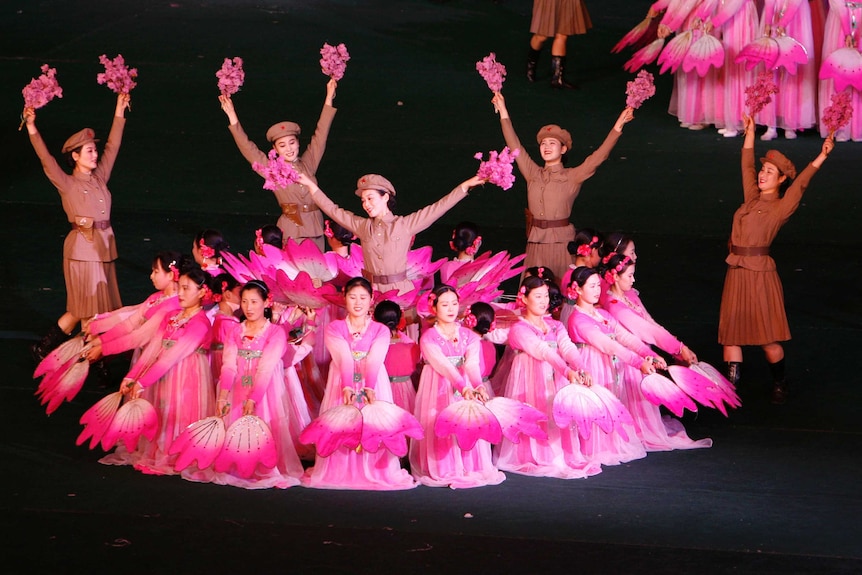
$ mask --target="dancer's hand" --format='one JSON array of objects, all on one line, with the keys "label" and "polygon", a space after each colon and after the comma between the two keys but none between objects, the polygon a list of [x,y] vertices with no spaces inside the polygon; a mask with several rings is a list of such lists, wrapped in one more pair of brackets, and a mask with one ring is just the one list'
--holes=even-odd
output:
[{"label": "dancer's hand", "polygon": [[473,177],[465,181],[460,185],[462,192],[466,193],[472,188],[480,185],[484,185],[485,180],[477,176],[473,176]]},{"label": "dancer's hand", "polygon": [[317,185],[307,174],[300,172],[299,174],[298,183],[299,183],[307,188],[312,196],[321,189]]},{"label": "dancer's hand", "polygon": [[653,358],[649,357],[643,358],[640,368],[640,370],[643,375],[648,375],[656,373],[656,369],[653,363]]},{"label": "dancer's hand", "polygon": [[821,153],[826,156],[828,156],[834,148],[834,140],[831,135],[825,139],[822,145]]},{"label": "dancer's hand", "polygon": [[505,99],[501,92],[494,92],[491,102],[494,106],[495,112],[496,113],[500,114],[501,119],[508,119],[509,117],[505,102]]},{"label": "dancer's hand", "polygon": [[343,401],[343,405],[349,405],[353,404],[356,397],[355,391],[352,388],[346,387],[342,389]]},{"label": "dancer's hand", "polygon": [[682,345],[679,355],[683,361],[690,365],[698,363],[697,355],[689,348],[685,345]]},{"label": "dancer's hand", "polygon": [[119,93],[117,96],[117,101],[115,111],[115,117],[124,117],[125,109],[131,109],[130,96],[128,93]]},{"label": "dancer's hand", "polygon": [[630,107],[626,107],[621,113],[614,125],[614,129],[618,132],[622,132],[624,125],[634,119],[634,110]]},{"label": "dancer's hand", "polygon": [[336,92],[337,85],[337,81],[331,78],[330,78],[326,86],[326,92],[325,105],[332,106]]},{"label": "dancer's hand", "polygon": [[256,407],[256,403],[252,398],[247,398],[243,403],[243,416],[250,415],[254,415],[255,405]]},{"label": "dancer's hand", "polygon": [[376,395],[374,389],[366,387],[362,387],[362,394],[364,395],[365,403],[370,404],[374,403],[376,400]]},{"label": "dancer's hand", "polygon": [[238,117],[236,113],[234,105],[230,96],[225,94],[221,94],[218,98],[221,104],[222,109],[226,115],[229,121],[230,125],[236,125],[238,122]]}]

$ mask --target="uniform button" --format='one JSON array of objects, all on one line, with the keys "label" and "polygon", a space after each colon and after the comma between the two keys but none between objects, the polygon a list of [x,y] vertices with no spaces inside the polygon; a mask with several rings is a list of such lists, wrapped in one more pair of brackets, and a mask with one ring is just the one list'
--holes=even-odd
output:
[{"label": "uniform button", "polygon": [[104,200],[100,198],[99,201],[100,202],[104,202]]}]

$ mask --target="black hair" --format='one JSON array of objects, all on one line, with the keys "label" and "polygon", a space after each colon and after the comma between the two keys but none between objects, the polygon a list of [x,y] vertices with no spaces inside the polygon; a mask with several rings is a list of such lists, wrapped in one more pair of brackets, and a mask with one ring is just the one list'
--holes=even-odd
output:
[{"label": "black hair", "polygon": [[247,291],[256,290],[259,294],[263,300],[267,300],[269,296],[270,291],[268,287],[264,281],[256,279],[252,279],[243,285],[240,291],[240,295]]},{"label": "black hair", "polygon": [[152,261],[152,267],[154,268],[158,265],[164,272],[170,272],[172,268],[176,269],[178,273],[184,266],[186,262],[185,256],[184,256],[179,252],[171,250],[165,250],[156,253]]},{"label": "black hair", "polygon": [[75,153],[80,154],[83,147],[83,144],[75,148],[64,153],[63,152],[63,156],[68,166],[74,169],[78,163],[73,159],[72,154]]},{"label": "black hair", "polygon": [[578,287],[583,287],[587,280],[594,275],[600,274],[599,270],[585,266],[580,266],[573,271],[570,286],[573,287],[577,284]]},{"label": "black hair", "polygon": [[604,244],[600,248],[599,253],[603,261],[608,256],[614,253],[622,253],[633,240],[631,235],[625,232],[619,231],[615,231],[606,235]]},{"label": "black hair", "polygon": [[186,276],[201,289],[205,286],[209,287],[212,276],[196,264],[192,265],[187,264],[181,269],[180,276]]},{"label": "black hair", "polygon": [[495,319],[495,313],[494,309],[490,304],[483,302],[477,302],[470,305],[470,312],[476,319],[476,324],[473,329],[481,335],[485,335],[489,331]]},{"label": "black hair", "polygon": [[614,253],[609,258],[607,262],[603,261],[599,268],[599,270],[603,277],[610,271],[616,271],[616,269],[621,263],[624,266],[616,273],[621,273],[630,266],[635,265],[635,262],[629,257],[619,253]]},{"label": "black hair", "polygon": [[277,248],[282,249],[284,241],[283,240],[283,232],[277,225],[271,224],[266,224],[259,229],[263,243]]},{"label": "black hair", "polygon": [[[601,234],[590,228],[581,228],[577,230],[574,239],[567,244],[567,252],[572,255],[577,255],[578,248],[583,245],[588,245],[592,247],[595,247],[601,251],[604,244]],[[597,239],[598,243],[594,246],[593,238]]]},{"label": "black hair", "polygon": [[455,251],[460,253],[473,245],[475,241],[480,235],[480,231],[478,225],[472,222],[464,221],[457,224],[453,231],[450,246]]},{"label": "black hair", "polygon": [[433,288],[431,292],[434,297],[432,307],[436,308],[437,302],[440,296],[444,294],[449,292],[454,293],[460,301],[460,297],[455,287],[447,284],[439,284]]},{"label": "black hair", "polygon": [[527,275],[521,283],[521,287],[524,288],[523,296],[524,294],[525,298],[532,290],[539,288],[543,286],[549,286],[546,280],[535,275]]},{"label": "black hair", "polygon": [[327,220],[328,226],[332,233],[332,237],[344,245],[348,245],[357,241],[358,239],[353,232],[348,230],[333,220]]},{"label": "black hair", "polygon": [[538,278],[542,280],[548,280],[552,282],[556,282],[556,277],[552,270],[545,266],[533,266],[525,270],[525,277],[529,276],[533,276]]},{"label": "black hair", "polygon": [[365,278],[361,276],[350,278],[347,282],[343,288],[342,292],[346,296],[348,292],[352,290],[355,287],[361,287],[367,291],[370,296],[373,296],[373,289],[371,283]]},{"label": "black hair", "polygon": [[217,294],[223,294],[227,291],[230,291],[240,285],[240,282],[232,275],[226,272],[224,272],[214,277],[211,281],[213,292]]},{"label": "black hair", "polygon": [[221,257],[221,252],[229,249],[229,246],[220,232],[212,229],[207,229],[197,233],[194,242],[200,249],[200,242],[202,241],[207,246],[211,248],[215,251],[215,257],[217,258]]},{"label": "black hair", "polygon": [[549,302],[548,313],[555,313],[560,309],[565,301],[565,299],[557,283],[552,281],[546,281],[549,291]]},{"label": "black hair", "polygon": [[390,300],[384,300],[376,304],[373,314],[374,320],[385,325],[393,334],[396,331],[402,317],[402,310],[398,304]]}]

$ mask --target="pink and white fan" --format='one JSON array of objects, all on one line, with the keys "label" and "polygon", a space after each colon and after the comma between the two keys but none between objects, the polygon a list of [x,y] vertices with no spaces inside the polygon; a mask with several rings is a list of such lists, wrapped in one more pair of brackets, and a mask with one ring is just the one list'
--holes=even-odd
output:
[{"label": "pink and white fan", "polygon": [[185,469],[195,461],[199,469],[205,469],[211,466],[222,449],[225,440],[226,430],[223,418],[219,416],[211,416],[190,424],[173,442],[169,450],[170,455],[178,455],[173,467],[178,472]]},{"label": "pink and white fan", "polygon": [[688,395],[703,406],[716,408],[723,412],[726,417],[727,413],[723,406],[723,393],[710,379],[686,366],[678,365],[668,366],[668,371],[675,383]]},{"label": "pink and white fan", "polygon": [[245,415],[233,422],[226,430],[225,439],[222,449],[213,464],[213,468],[216,472],[225,473],[235,469],[238,476],[245,478],[251,478],[259,467],[265,470],[273,469],[279,460],[274,439],[268,425],[255,415]]},{"label": "pink and white fan", "polygon": [[546,431],[540,423],[546,422],[548,418],[544,413],[533,407],[520,401],[506,397],[498,396],[485,402],[484,406],[491,412],[500,424],[503,437],[516,444],[520,442],[520,435],[524,435],[539,440],[547,440],[548,436]]},{"label": "pink and white fan", "polygon": [[476,442],[481,439],[493,444],[499,443],[502,438],[502,428],[497,419],[489,409],[479,401],[474,399],[455,401],[439,412],[434,425],[434,432],[436,436],[442,438],[454,435],[459,446],[463,451],[468,451],[474,447]]},{"label": "pink and white fan", "polygon": [[81,445],[89,438],[90,440],[89,449],[93,449],[99,444],[118,410],[123,394],[119,391],[107,395],[96,403],[84,413],[80,419],[80,423],[84,425],[84,429],[78,437],[76,441],[76,445]]},{"label": "pink and white fan", "polygon": [[685,409],[689,409],[692,412],[697,412],[697,406],[693,400],[677,385],[670,379],[658,373],[645,375],[640,384],[642,393],[647,400],[658,406],[663,405],[669,409],[672,413],[678,417],[682,417]]},{"label": "pink and white fan", "polygon": [[34,379],[55,371],[65,364],[71,359],[79,357],[85,346],[84,337],[76,336],[61,344],[49,353],[38,365],[33,375]]},{"label": "pink and white fan", "polygon": [[614,427],[614,422],[603,401],[593,392],[591,388],[577,383],[570,383],[559,390],[554,397],[552,412],[554,421],[558,427],[565,429],[570,427],[574,422],[580,434],[586,439],[590,439],[592,432],[592,424],[596,425],[606,433],[610,433]]},{"label": "pink and white fan", "polygon": [[38,387],[35,395],[40,398],[40,405],[47,405],[46,412],[49,416],[65,401],[71,401],[82,388],[89,373],[90,363],[84,358],[74,356],[64,364],[55,370],[47,373]]},{"label": "pink and white fan", "polygon": [[305,445],[314,444],[318,455],[326,458],[342,446],[348,449],[356,449],[361,444],[362,434],[362,415],[359,409],[353,405],[337,405],[321,413],[300,433],[299,441]]},{"label": "pink and white fan", "polygon": [[613,430],[621,436],[625,441],[629,441],[629,436],[626,427],[634,425],[634,421],[630,413],[614,393],[600,385],[594,385],[589,388],[602,402],[606,408],[613,424]]},{"label": "pink and white fan", "polygon": [[425,436],[420,422],[411,414],[402,408],[390,402],[375,399],[373,403],[365,404],[360,411],[362,416],[362,427],[360,443],[364,450],[375,454],[382,446],[398,457],[406,456],[408,449],[406,437],[420,440]]},{"label": "pink and white fan", "polygon": [[150,441],[154,440],[158,429],[158,417],[155,409],[149,401],[140,397],[124,403],[118,410],[106,429],[101,442],[103,449],[107,450],[114,446],[118,441],[122,441],[127,451],[131,452],[136,449],[139,439],[142,435]]}]

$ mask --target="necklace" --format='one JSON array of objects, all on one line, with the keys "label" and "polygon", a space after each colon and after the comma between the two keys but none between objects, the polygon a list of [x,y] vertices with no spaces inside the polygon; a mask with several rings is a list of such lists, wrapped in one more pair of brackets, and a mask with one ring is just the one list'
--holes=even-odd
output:
[{"label": "necklace", "polygon": [[587,315],[596,321],[601,323],[608,324],[607,320],[598,312],[594,306],[592,306],[588,309],[584,308],[583,306],[577,305],[577,309],[586,315]]},{"label": "necklace", "polygon": [[349,318],[346,320],[346,324],[350,333],[351,339],[357,340],[361,338],[368,324],[368,320],[366,316],[361,327],[355,328],[352,324]]},{"label": "necklace", "polygon": [[171,328],[176,329],[182,326],[187,323],[190,319],[200,308],[196,308],[191,312],[189,314],[188,310],[184,310],[174,316],[169,320],[169,324]]},{"label": "necklace", "polygon": [[445,339],[454,343],[458,343],[458,326],[454,325],[451,333],[447,333],[447,331],[443,329],[442,325],[439,323],[435,323],[435,327],[436,327],[438,331]]}]

